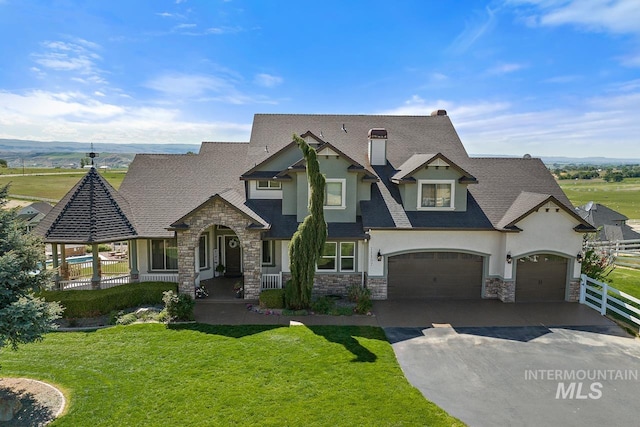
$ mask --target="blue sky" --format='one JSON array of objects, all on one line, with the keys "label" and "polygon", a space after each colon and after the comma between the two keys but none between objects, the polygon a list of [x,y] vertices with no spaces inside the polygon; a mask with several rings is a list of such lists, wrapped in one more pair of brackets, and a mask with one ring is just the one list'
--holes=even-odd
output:
[{"label": "blue sky", "polygon": [[0,0],[0,138],[118,143],[198,143],[202,141],[248,141],[254,113],[428,114],[435,109],[447,110],[469,153],[548,156],[640,158],[640,0],[368,1],[323,0],[319,1],[180,0],[152,1]]}]

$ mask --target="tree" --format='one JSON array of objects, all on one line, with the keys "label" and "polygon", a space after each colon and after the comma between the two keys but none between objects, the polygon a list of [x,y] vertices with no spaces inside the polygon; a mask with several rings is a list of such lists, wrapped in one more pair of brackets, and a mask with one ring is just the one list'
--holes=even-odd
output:
[{"label": "tree", "polygon": [[40,271],[45,261],[42,243],[33,235],[23,232],[15,210],[4,209],[8,192],[8,185],[0,188],[0,350],[7,344],[15,351],[20,344],[41,340],[44,334],[55,327],[53,321],[60,317],[62,310],[58,303],[50,303],[34,296],[34,293],[45,288],[49,282],[49,273],[44,270]]},{"label": "tree", "polygon": [[7,168],[8,166],[7,161],[4,159],[0,159],[0,167]]},{"label": "tree", "polygon": [[601,281],[605,281],[605,279],[616,267],[614,263],[615,258],[604,250],[595,248],[597,247],[593,244],[596,242],[597,234],[600,232],[601,226],[596,233],[585,233],[583,246],[584,248],[584,254],[581,266],[581,273],[595,280]]},{"label": "tree", "polygon": [[306,163],[307,176],[310,190],[309,213],[293,235],[289,247],[289,252],[291,279],[287,281],[285,289],[285,301],[288,309],[302,309],[310,306],[313,283],[317,262],[322,252],[327,235],[327,227],[325,222],[323,209],[324,201],[325,178],[320,171],[315,149],[311,147],[301,138],[294,134],[293,138],[302,152]]}]

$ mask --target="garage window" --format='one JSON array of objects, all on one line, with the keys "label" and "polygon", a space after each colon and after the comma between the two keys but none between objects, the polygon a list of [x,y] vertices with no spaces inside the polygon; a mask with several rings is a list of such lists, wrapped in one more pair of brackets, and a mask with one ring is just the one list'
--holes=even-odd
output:
[{"label": "garage window", "polygon": [[454,210],[455,190],[455,182],[452,180],[419,180],[418,184],[418,201],[417,210]]}]

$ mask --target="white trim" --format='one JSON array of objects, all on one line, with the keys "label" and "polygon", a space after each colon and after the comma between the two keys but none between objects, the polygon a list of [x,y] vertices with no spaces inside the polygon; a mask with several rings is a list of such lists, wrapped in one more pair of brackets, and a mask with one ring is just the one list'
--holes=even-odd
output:
[{"label": "white trim", "polygon": [[[356,272],[356,264],[357,246],[355,241],[344,241],[340,243],[339,260],[339,270],[342,272]],[[342,254],[342,244],[349,244],[353,245],[353,255],[346,255],[346,256]],[[342,268],[342,262],[343,258],[346,259],[352,259],[353,264],[353,268],[348,270]]]},{"label": "white trim", "polygon": [[334,260],[334,268],[332,269],[322,269],[318,268],[318,265],[316,265],[316,271],[319,272],[337,272],[338,270],[339,256],[339,246],[337,241],[326,241],[325,245],[329,244],[333,244],[335,247],[335,254],[333,257],[320,255],[320,259],[329,259],[333,258]]},{"label": "white trim", "polygon": [[[443,180],[425,179],[423,180],[418,180],[417,205],[417,210],[428,211],[450,211],[455,210],[455,180]],[[422,189],[424,184],[450,184],[450,206],[440,207],[435,206],[433,207],[426,207],[422,206]]]},{"label": "white trim", "polygon": [[326,194],[326,184],[330,183],[334,183],[338,182],[341,183],[341,205],[327,205],[323,203],[324,209],[346,209],[346,179],[330,178],[326,178],[325,181],[326,182],[324,191]]},{"label": "white trim", "polygon": [[[263,180],[256,180],[256,189],[259,190],[281,190],[282,187],[281,183],[282,182],[265,179]],[[263,187],[259,185],[262,182],[267,182],[267,187]],[[277,186],[272,186],[273,184],[277,184]]]}]

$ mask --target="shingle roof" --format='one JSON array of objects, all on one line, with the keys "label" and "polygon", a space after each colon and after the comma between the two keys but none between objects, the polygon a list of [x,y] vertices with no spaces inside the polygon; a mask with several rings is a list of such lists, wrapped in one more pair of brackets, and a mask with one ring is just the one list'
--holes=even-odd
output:
[{"label": "shingle roof", "polygon": [[395,183],[399,183],[410,178],[417,170],[437,159],[441,159],[451,167],[459,171],[463,176],[462,178],[468,183],[476,183],[475,178],[467,172],[441,154],[414,154],[401,165],[398,168],[397,172],[391,177],[391,181]]},{"label": "shingle roof", "polygon": [[247,143],[224,143],[204,142],[198,155],[136,155],[118,191],[130,202],[136,222],[137,231],[141,237],[172,237],[174,232],[167,230],[170,225],[196,208],[216,194],[221,194],[229,190],[235,190],[238,196],[233,200],[241,205],[244,198],[244,183],[238,178],[246,169],[246,161]]},{"label": "shingle roof", "polygon": [[96,243],[130,239],[138,235],[131,219],[132,217],[127,201],[97,172],[95,168],[91,168],[87,174],[79,181],[36,227],[35,233],[43,237],[45,242],[68,243]]},{"label": "shingle roof", "polygon": [[625,222],[628,218],[624,215],[604,205],[595,203],[592,203],[576,208],[576,211],[579,215],[597,228],[602,227],[598,235],[598,239],[603,241],[630,240],[640,239],[640,234],[635,231],[629,226]]}]

